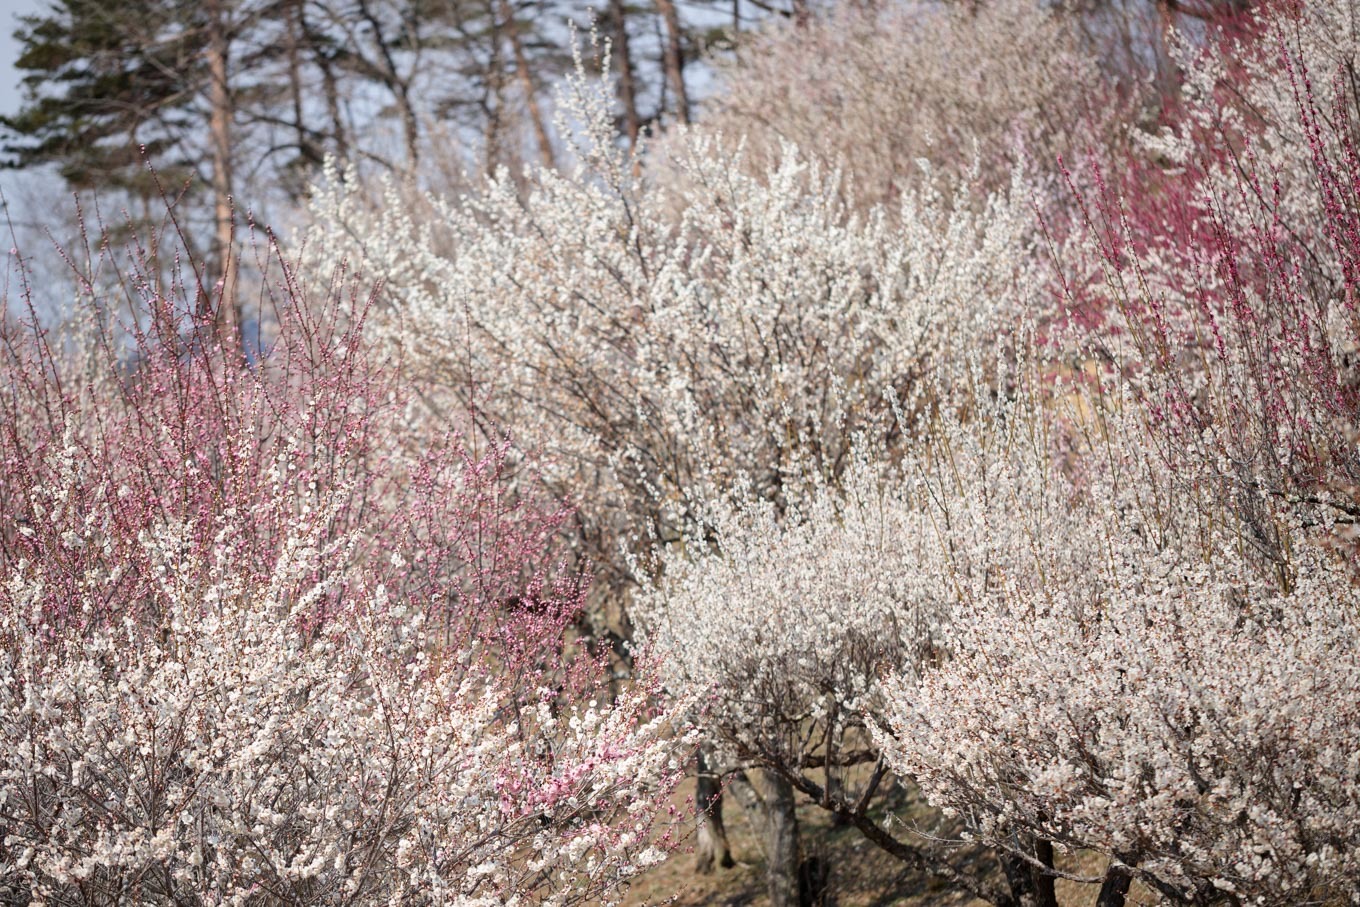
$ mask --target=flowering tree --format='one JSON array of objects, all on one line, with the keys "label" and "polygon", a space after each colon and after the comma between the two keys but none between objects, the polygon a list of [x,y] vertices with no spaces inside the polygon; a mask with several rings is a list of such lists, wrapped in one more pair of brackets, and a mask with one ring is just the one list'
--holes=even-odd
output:
[{"label": "flowering tree", "polygon": [[[1177,902],[1289,903],[1355,891],[1353,708],[1328,704],[1355,683],[1355,578],[1346,543],[1355,500],[1354,393],[1346,359],[1353,337],[1354,162],[1344,85],[1322,99],[1310,86],[1311,60],[1276,29],[1276,44],[1244,44],[1243,69],[1290,82],[1302,143],[1275,142],[1271,118],[1224,127],[1188,113],[1186,131],[1218,138],[1203,166],[1124,183],[1050,226],[1090,231],[1057,251],[1094,246],[1100,280],[1067,282],[1068,297],[1048,300],[1031,267],[1031,191],[1019,180],[980,206],[969,188],[942,192],[931,178],[904,191],[901,214],[856,208],[839,179],[786,145],[776,166],[696,132],[667,143],[673,171],[610,150],[601,96],[576,83],[578,124],[589,139],[578,171],[532,175],[526,190],[496,180],[460,202],[434,200],[434,222],[414,222],[395,204],[371,221],[337,180],[318,193],[316,251],[351,250],[387,285],[392,305],[376,313],[382,335],[436,396],[516,400],[506,421],[561,455],[551,479],[592,498],[588,532],[609,556],[654,520],[654,559],[640,562],[634,616],[665,655],[664,684],[682,697],[706,696],[709,743],[720,762],[763,770],[773,901],[792,904],[798,852],[792,797],[799,790],[892,853],[996,904],[1056,905],[1055,877],[1074,874],[1064,848],[1104,853],[1110,866],[1089,877],[1103,907],[1125,903],[1135,879]],[[1005,884],[956,849],[883,830],[868,808],[884,778],[915,784],[972,839],[998,853]],[[1279,158],[1279,189],[1252,151],[1258,142]],[[1187,103],[1208,115],[1216,96],[1192,86]],[[1186,219],[1168,226],[1155,218],[1167,198]],[[885,391],[903,399],[895,421],[882,417]],[[1044,317],[1056,300],[1089,319]],[[850,765],[873,766],[864,785],[847,782]],[[1251,54],[1283,49],[1270,73]],[[1014,342],[1017,321],[1039,340]]]},{"label": "flowering tree", "polygon": [[1354,361],[1360,330],[1355,305],[1356,188],[1355,91],[1348,77],[1357,50],[1354,11],[1346,2],[1263,8],[1246,37],[1227,37],[1198,53],[1182,52],[1188,80],[1186,110],[1149,146],[1160,156],[1113,166],[1117,180],[1088,203],[1089,234],[1099,250],[1100,276],[1077,303],[1104,309],[1111,346],[1120,346],[1157,422],[1165,456],[1216,480],[1262,546],[1279,550],[1270,514],[1283,502],[1293,519],[1336,526],[1342,538],[1357,515],[1354,436],[1357,395]]},{"label": "flowering tree", "polygon": [[[550,479],[582,501],[587,551],[619,569],[617,589],[633,581],[619,549],[640,552],[647,527],[662,544],[678,543],[711,516],[696,489],[742,480],[746,501],[785,509],[792,500],[789,483],[800,470],[815,473],[832,489],[853,458],[851,439],[857,432],[878,433],[891,449],[901,439],[884,391],[906,394],[951,350],[977,346],[1005,331],[1015,290],[1031,279],[1032,192],[1020,177],[979,203],[964,186],[930,178],[899,198],[892,218],[879,208],[860,214],[844,200],[841,177],[786,146],[781,163],[756,177],[719,141],[701,135],[667,145],[672,174],[663,179],[611,145],[607,95],[579,73],[568,99],[586,138],[573,172],[536,171],[524,192],[507,180],[492,181],[466,199],[434,199],[432,221],[413,221],[394,187],[384,208],[367,212],[338,178],[317,189],[312,253],[350,255],[371,278],[381,279],[387,306],[374,311],[379,330],[433,395],[474,396],[478,407],[557,455]],[[747,635],[744,630],[710,654],[727,653]],[[731,621],[719,621],[705,635],[734,633]],[[739,621],[754,629],[761,615],[741,612]],[[796,884],[788,870],[780,875],[787,890]],[[875,655],[855,668],[870,671]]]},{"label": "flowering tree", "polygon": [[20,300],[6,311],[4,464],[4,577],[0,600],[0,874],[8,897],[70,904],[106,900],[323,903],[383,900],[406,903],[597,902],[666,850],[652,823],[676,777],[675,745],[666,715],[654,715],[647,682],[603,705],[599,660],[565,644],[564,629],[581,606],[584,582],[554,567],[549,542],[566,512],[505,488],[509,445],[473,452],[453,437],[429,453],[412,454],[402,442],[408,411],[403,384],[373,359],[364,338],[365,306],[351,299],[312,300],[286,269],[277,296],[275,338],[252,359],[211,341],[211,316],[173,292],[134,279],[133,323],[126,335],[95,325],[93,348],[56,347]]},{"label": "flowering tree", "polygon": [[[999,570],[960,599],[943,646],[949,655],[925,673],[904,672],[888,688],[892,709],[875,737],[893,768],[916,780],[933,803],[964,819],[975,835],[1053,875],[1053,844],[1102,852],[1112,857],[1098,902],[1121,904],[1135,876],[1176,901],[1284,903],[1352,889],[1355,875],[1353,762],[1345,745],[1360,718],[1340,691],[1356,681],[1356,589],[1343,559],[1296,526],[1286,537],[1287,569],[1262,557],[1247,527],[1223,510],[1213,483],[1190,484],[1162,462],[1136,406],[1122,412],[1108,401],[1133,399],[1115,392],[1083,401],[1096,447],[1077,446],[1070,455],[1022,449],[998,464],[998,473],[1044,475],[1071,495],[1065,530],[1078,549],[1036,537],[993,535],[991,545],[1016,546],[1015,561],[1031,560],[1029,570]],[[974,484],[964,493],[985,499],[994,492]]]},{"label": "flowering tree", "polygon": [[[314,575],[343,566],[306,534],[287,541],[269,582],[257,586],[227,557],[210,564],[211,583],[188,574],[204,565],[183,561],[181,532],[169,530],[143,542],[161,566],[163,631],[154,634],[132,620],[47,644],[41,608],[51,575],[40,562],[10,574],[0,607],[3,758],[0,762],[5,840],[0,859],[11,896],[61,903],[124,897],[157,904],[197,897],[232,902],[262,897],[287,903],[350,903],[361,901],[496,903],[513,895],[545,903],[596,902],[627,876],[664,855],[648,840],[653,798],[674,769],[658,723],[647,723],[646,695],[637,691],[609,706],[554,715],[550,698],[506,714],[519,699],[477,650],[445,651],[420,622],[394,618],[381,594],[352,606],[313,634],[300,630],[325,586]],[[103,598],[108,587],[89,580],[87,598]]]},{"label": "flowering tree", "polygon": [[843,167],[850,178],[841,189],[861,210],[877,203],[891,205],[921,182],[917,161],[928,160],[938,169],[958,175],[969,173],[975,189],[1004,189],[1018,157],[1047,172],[1059,157],[1119,143],[1122,128],[1141,100],[1123,98],[1109,64],[1084,45],[1080,12],[1021,0],[994,0],[962,6],[907,0],[875,4],[836,4],[813,20],[773,24],[749,37],[720,69],[723,82],[699,128],[735,140],[744,137],[746,162],[755,176],[775,167],[785,143],[792,142],[809,154]]},{"label": "flowering tree", "polygon": [[[860,449],[838,484],[830,485],[814,476],[790,477],[779,505],[759,496],[748,486],[705,496],[693,506],[702,515],[681,544],[659,550],[659,564],[643,575],[633,614],[650,642],[666,655],[661,668],[667,688],[680,695],[708,696],[704,719],[718,746],[713,764],[734,774],[743,768],[763,768],[764,843],[772,902],[795,904],[800,852],[793,794],[798,791],[905,862],[999,904],[1006,895],[958,867],[951,851],[887,833],[868,811],[882,782],[891,776],[863,722],[882,707],[881,678],[886,672],[931,661],[948,611],[927,570],[903,572],[903,562],[921,564],[933,554],[927,514],[908,485],[889,482]],[[857,785],[846,780],[855,765],[873,769],[867,781]]]},{"label": "flowering tree", "polygon": [[[1052,456],[1070,458],[1078,440],[1057,436],[1052,419],[1059,407],[1044,380],[1050,363],[1004,355],[986,361],[976,354],[938,369],[899,411],[913,443],[894,457],[862,438],[852,465],[835,486],[812,476],[786,484],[786,505],[754,500],[745,489],[704,495],[706,522],[696,524],[684,547],[663,552],[657,579],[645,583],[635,609],[644,628],[668,656],[662,667],[668,687],[678,691],[713,690],[708,720],[737,764],[763,765],[899,860],[995,904],[1026,904],[1046,879],[1029,871],[1032,846],[1002,858],[1006,881],[1000,884],[974,845],[950,847],[944,840],[958,833],[945,821],[934,839],[886,828],[870,809],[883,780],[912,783],[916,776],[894,761],[871,730],[902,709],[903,687],[952,658],[955,622],[970,620],[969,604],[987,596],[1001,578],[1037,583],[1046,570],[1062,576],[1075,597],[1092,587],[1089,563],[1100,558],[1100,543],[1067,518],[1075,492],[1072,478],[1050,466]],[[841,780],[854,764],[874,767],[859,786]]]},{"label": "flowering tree", "polygon": [[[708,533],[667,554],[662,578],[638,604],[644,623],[681,655],[668,663],[668,684],[715,690],[710,723],[745,758],[781,769],[787,782],[835,811],[864,809],[863,791],[835,791],[822,780],[827,760],[879,759],[877,772],[917,783],[929,799],[1002,854],[1010,891],[981,878],[972,890],[998,903],[1057,904],[1053,879],[1061,874],[1100,884],[1101,905],[1122,904],[1135,877],[1176,901],[1288,903],[1352,889],[1355,876],[1353,761],[1345,744],[1360,720],[1343,691],[1356,681],[1356,591],[1345,558],[1277,509],[1290,559],[1284,570],[1260,551],[1249,527],[1224,507],[1216,482],[1192,480],[1162,458],[1153,420],[1132,388],[1110,377],[1055,380],[1060,363],[1039,359],[997,370],[1005,395],[974,398],[960,388],[989,386],[951,376],[952,403],[918,428],[902,473],[855,470],[865,481],[798,497],[778,519],[769,505],[718,501]],[[1094,850],[1112,857],[1105,875],[1076,874],[1059,858],[1064,849]],[[897,848],[947,872],[949,852],[906,835]],[[835,737],[835,725],[868,724],[872,735]]]},{"label": "flowering tree", "polygon": [[744,173],[737,154],[704,137],[671,150],[678,179],[658,181],[639,171],[640,159],[613,149],[607,91],[578,74],[568,101],[586,137],[579,164],[572,172],[536,171],[523,192],[508,180],[491,181],[466,199],[435,199],[432,220],[413,222],[397,199],[370,213],[336,177],[317,189],[310,248],[324,259],[344,253],[382,286],[385,303],[375,313],[380,334],[400,349],[418,381],[460,395],[489,396],[477,405],[526,441],[557,453],[554,480],[578,493],[596,557],[626,573],[617,552],[647,521],[661,521],[661,536],[674,540],[680,531],[659,504],[681,503],[690,484],[747,473],[762,494],[772,494],[782,472],[806,452],[829,470],[844,462],[851,433],[886,415],[884,388],[906,389],[929,361],[954,344],[992,335],[1006,323],[1005,299],[1029,274],[1030,194],[1020,181],[976,207],[941,183],[904,195],[895,226],[880,210],[858,215],[840,197],[841,178],[788,147],[780,163],[758,179]]},{"label": "flowering tree", "polygon": [[[1065,408],[1047,418],[1052,436],[1079,442],[1003,459],[1003,472],[1042,474],[1068,489],[1070,537],[1086,540],[1076,559],[1030,540],[1031,570],[1003,574],[959,603],[938,669],[901,675],[892,687],[895,705],[876,737],[894,768],[916,779],[933,802],[962,817],[978,836],[1054,875],[1053,844],[1109,854],[1098,903],[1122,905],[1135,878],[1179,903],[1292,903],[1353,897],[1357,882],[1354,763],[1346,745],[1358,726],[1348,693],[1358,669],[1355,571],[1348,524],[1354,502],[1355,404],[1345,355],[1356,335],[1349,274],[1355,235],[1351,219],[1355,166],[1348,123],[1349,89],[1336,80],[1325,100],[1308,85],[1332,45],[1319,37],[1345,19],[1344,10],[1324,4],[1276,12],[1246,48],[1235,89],[1244,97],[1266,99],[1290,85],[1289,119],[1210,119],[1209,94],[1200,97],[1187,125],[1212,141],[1196,166],[1125,184],[1093,203],[1089,222],[1104,265],[1101,327],[1066,351],[1090,367]],[[1168,197],[1186,219],[1167,223]],[[936,480],[942,490],[955,482],[953,471]],[[993,494],[977,486],[963,486],[972,497]],[[1284,117],[1282,102],[1259,108]],[[1190,83],[1215,84],[1199,70]]]}]

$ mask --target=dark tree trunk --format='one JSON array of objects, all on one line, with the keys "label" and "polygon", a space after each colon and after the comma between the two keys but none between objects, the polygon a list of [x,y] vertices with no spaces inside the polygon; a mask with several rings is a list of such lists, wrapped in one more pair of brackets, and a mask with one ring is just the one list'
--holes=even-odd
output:
[{"label": "dark tree trunk", "polygon": [[400,113],[406,158],[407,173],[415,173],[419,162],[420,131],[419,122],[411,97],[409,79],[402,75],[392,51],[391,39],[385,34],[382,24],[370,6],[368,0],[360,0],[358,10],[363,20],[372,31],[374,43],[380,59],[379,78],[391,93]]},{"label": "dark tree trunk", "polygon": [[527,56],[519,32],[514,10],[508,0],[500,0],[499,6],[506,36],[510,44],[514,60],[517,80],[525,99],[527,114],[534,133],[540,160],[543,166],[550,169],[555,166],[552,144],[541,108],[538,102],[537,92],[530,72]]},{"label": "dark tree trunk", "polygon": [[[1011,891],[1012,901],[1018,907],[1058,907],[1055,889],[1055,876],[1051,871],[1054,867],[1054,851],[1051,841],[1040,839],[1034,842],[1033,853],[1024,855],[1002,854],[1001,859],[1003,871]],[[1033,860],[1025,859],[1032,855]]]},{"label": "dark tree trunk", "polygon": [[765,830],[766,874],[767,890],[771,907],[800,907],[799,886],[800,846],[793,788],[789,781],[774,771],[766,770],[763,774],[762,789],[766,815]]},{"label": "dark tree trunk", "polygon": [[491,30],[488,61],[485,79],[484,97],[482,105],[485,116],[483,132],[484,172],[489,177],[494,176],[502,161],[501,132],[504,103],[503,93],[504,81],[501,41],[501,26],[492,3],[488,2],[487,11],[491,21]]},{"label": "dark tree trunk", "polygon": [[307,130],[303,107],[304,93],[301,74],[302,35],[304,30],[301,3],[294,0],[287,7],[286,55],[290,97],[298,154],[309,165],[320,164],[320,158],[312,147]]},{"label": "dark tree trunk", "polygon": [[1096,907],[1124,907],[1131,882],[1131,875],[1124,867],[1112,866],[1107,873],[1098,895]]},{"label": "dark tree trunk", "polygon": [[612,44],[618,78],[618,91],[623,110],[623,127],[631,150],[636,146],[641,130],[641,118],[637,105],[637,90],[627,29],[626,7],[622,0],[611,0],[610,6],[613,29],[613,40]]},{"label": "dark tree trunk", "polygon": [[697,752],[696,791],[696,807],[699,823],[696,847],[696,873],[707,874],[712,873],[715,862],[724,868],[729,868],[734,865],[722,818],[723,792],[720,780],[704,748],[700,747]]},{"label": "dark tree trunk", "polygon": [[1012,895],[1012,902],[1019,907],[1038,907],[1037,894],[1030,865],[1024,860],[1008,852],[1003,852],[1000,856],[1001,865]]},{"label": "dark tree trunk", "polygon": [[222,0],[208,0],[207,11],[210,19],[207,58],[209,78],[209,124],[214,205],[214,238],[218,283],[205,302],[213,307],[213,327],[220,342],[237,343],[242,320],[236,285],[232,190],[231,130],[233,113],[228,67],[229,42],[227,13]]},{"label": "dark tree trunk", "polygon": [[349,150],[348,129],[344,120],[334,62],[331,56],[332,51],[328,50],[320,36],[313,33],[302,16],[304,10],[299,12],[299,20],[302,24],[304,35],[314,46],[314,61],[322,76],[322,91],[330,124],[333,152],[342,166],[349,162]]},{"label": "dark tree trunk", "polygon": [[[1055,877],[1053,873],[1038,867],[1031,867],[1036,897],[1036,904],[1040,907],[1058,907],[1055,889]],[[1041,865],[1051,871],[1054,867],[1054,849],[1051,841],[1044,839],[1040,839],[1035,842],[1035,856]]]},{"label": "dark tree trunk", "polygon": [[690,105],[683,72],[685,63],[683,51],[683,35],[677,9],[674,0],[655,0],[657,9],[661,14],[665,27],[665,41],[663,49],[663,56],[665,73],[675,95],[677,116],[680,122],[686,124],[690,123]]},{"label": "dark tree trunk", "polygon": [[799,868],[799,890],[798,895],[800,907],[826,907],[828,900],[830,873],[830,865],[824,856],[813,856],[801,861]]}]

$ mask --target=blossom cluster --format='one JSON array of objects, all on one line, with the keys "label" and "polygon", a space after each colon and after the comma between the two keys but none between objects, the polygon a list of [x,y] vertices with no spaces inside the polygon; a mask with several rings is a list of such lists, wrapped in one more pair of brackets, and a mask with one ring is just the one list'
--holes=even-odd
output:
[{"label": "blossom cluster", "polygon": [[[161,625],[148,629],[133,618],[48,644],[43,624],[45,585],[58,566],[38,560],[10,571],[0,603],[0,822],[5,834],[0,854],[8,896],[55,904],[107,898],[166,904],[189,899],[215,903],[500,903],[514,895],[546,903],[590,902],[662,853],[650,844],[651,796],[674,771],[671,754],[641,692],[598,710],[534,722],[532,735],[507,710],[516,699],[472,651],[450,652],[436,645],[419,617],[400,620],[384,610],[380,586],[374,600],[357,603],[316,633],[304,633],[310,606],[342,568],[348,546],[328,550],[313,532],[289,538],[267,583],[257,584],[225,553],[208,566],[180,560],[182,527],[168,527],[141,540],[153,562],[163,563]],[[109,588],[92,577],[84,597],[96,599]]]},{"label": "blossom cluster", "polygon": [[719,70],[724,89],[698,127],[705,132],[743,138],[751,171],[760,174],[779,161],[785,141],[843,167],[850,177],[843,191],[860,205],[893,203],[920,184],[919,159],[943,171],[968,176],[977,190],[1005,188],[1018,158],[1045,172],[1055,170],[1058,156],[1072,157],[1123,142],[1121,122],[1137,111],[1139,97],[1123,98],[1116,79],[1089,45],[1089,24],[1061,11],[1023,0],[998,0],[970,7],[906,0],[871,5],[837,4],[816,20],[767,28],[743,46],[737,57]]},{"label": "blossom cluster", "polygon": [[[1074,236],[1052,236],[1061,256],[1090,244],[1100,265],[1093,289],[1069,281],[1051,302],[1031,285],[1015,289],[1037,338],[990,353],[964,344],[922,369],[897,418],[907,442],[893,450],[864,437],[835,481],[785,482],[773,498],[736,488],[699,490],[685,546],[663,552],[637,606],[641,621],[675,656],[666,675],[674,689],[714,689],[710,727],[743,758],[780,772],[842,816],[860,795],[837,799],[818,785],[840,729],[868,726],[869,752],[1002,858],[1011,891],[965,887],[998,903],[1053,902],[1054,848],[1105,854],[1100,904],[1123,903],[1134,879],[1173,902],[1282,904],[1351,897],[1357,876],[1355,761],[1346,744],[1360,726],[1349,692],[1359,679],[1353,534],[1356,409],[1347,356],[1353,346],[1354,156],[1343,83],[1314,94],[1307,72],[1344,70],[1346,46],[1318,38],[1348,20],[1346,4],[1316,4],[1263,17],[1242,60],[1273,60],[1231,81],[1282,119],[1220,132],[1208,167],[1157,172],[1144,184],[1095,174],[1096,195],[1076,200]],[[1222,58],[1185,52],[1192,85]],[[1277,163],[1233,172],[1233,154],[1257,167],[1256,149]],[[874,838],[899,856],[923,850]],[[864,627],[876,645],[863,658]]]},{"label": "blossom cluster", "polygon": [[[1182,94],[1133,142],[1111,125],[1117,103],[1081,87],[1094,58],[1063,13],[1001,0],[964,11],[904,2],[794,24],[754,39],[770,55],[735,65],[715,120],[624,151],[614,143],[610,86],[578,74],[565,85],[560,133],[579,138],[572,165],[488,178],[449,198],[330,169],[313,192],[303,269],[288,276],[274,344],[252,361],[205,335],[152,286],[123,346],[101,333],[99,367],[84,372],[42,342],[36,318],[5,323],[1,501],[14,521],[0,529],[0,823],[4,897],[348,901],[569,903],[602,900],[677,843],[655,825],[677,780],[681,715],[702,723],[707,820],[723,783],[760,769],[771,901],[797,903],[796,791],[914,869],[996,905],[1056,906],[1055,877],[1098,883],[1101,907],[1123,905],[1135,883],[1173,903],[1279,905],[1353,898],[1359,882],[1360,603],[1357,599],[1360,207],[1351,0],[1276,5],[1181,37]],[[605,682],[600,627],[585,628],[586,564],[599,571],[616,633],[651,651]],[[293,306],[301,286],[345,258],[374,297]],[[940,813],[933,838],[883,818],[884,789],[919,791]],[[1093,163],[1056,192],[1027,159],[1076,143],[1094,146]],[[784,98],[787,61],[821,46],[835,67],[795,70],[810,100]],[[771,111],[768,129],[725,135],[755,104]],[[959,79],[963,48],[986,59],[974,80]]]},{"label": "blossom cluster", "polygon": [[[453,431],[414,433],[405,383],[373,354],[364,336],[364,303],[346,295],[312,297],[284,270],[269,344],[250,356],[211,332],[211,314],[143,280],[126,330],[101,310],[91,345],[56,345],[30,305],[5,308],[4,405],[14,418],[0,438],[6,522],[0,538],[0,896],[39,903],[594,903],[612,900],[623,883],[676,845],[661,823],[687,740],[645,675],[610,697],[601,656],[570,634],[588,582],[560,564],[552,545],[570,511],[533,487],[504,436],[477,445]],[[438,438],[423,451],[409,441]]]},{"label": "blossom cluster", "polygon": [[[1345,693],[1358,679],[1356,589],[1346,559],[1277,509],[1274,539],[1259,539],[1224,507],[1212,483],[1190,482],[1147,441],[1147,424],[1134,399],[1100,386],[1075,393],[1084,405],[1050,414],[1053,444],[997,450],[985,484],[954,485],[971,506],[940,496],[936,525],[954,526],[953,509],[980,511],[1002,494],[993,518],[1022,523],[1016,532],[944,534],[963,563],[987,564],[987,576],[960,590],[942,646],[949,654],[930,670],[901,672],[888,686],[889,715],[874,733],[889,762],[982,841],[1033,858],[1037,841],[1109,854],[1113,877],[1136,877],[1174,899],[1210,899],[1225,892],[1253,903],[1287,903],[1346,890],[1356,876],[1354,761],[1345,744],[1359,719]],[[1042,511],[1045,486],[1061,529],[1022,525]],[[937,484],[942,491],[957,480],[952,465]]]},{"label": "blossom cluster", "polygon": [[597,560],[617,564],[620,539],[631,545],[642,524],[659,521],[661,535],[674,539],[683,530],[666,519],[694,483],[746,474],[764,491],[805,454],[832,470],[847,456],[851,434],[874,424],[891,431],[885,389],[907,390],[929,362],[1005,330],[1014,314],[1006,305],[1033,276],[1038,231],[1031,215],[1032,190],[1020,174],[978,202],[965,184],[928,175],[893,202],[894,210],[859,211],[844,198],[845,175],[787,144],[767,171],[749,173],[741,149],[699,132],[667,143],[668,177],[654,177],[637,156],[611,147],[605,90],[580,74],[564,104],[578,116],[582,143],[574,170],[533,172],[521,186],[505,176],[463,197],[428,199],[429,214],[415,221],[394,184],[375,211],[336,173],[316,189],[308,247],[319,263],[346,256],[383,290],[375,325],[421,379],[461,399],[470,397],[521,441],[556,454],[554,480],[573,493],[598,540]]}]

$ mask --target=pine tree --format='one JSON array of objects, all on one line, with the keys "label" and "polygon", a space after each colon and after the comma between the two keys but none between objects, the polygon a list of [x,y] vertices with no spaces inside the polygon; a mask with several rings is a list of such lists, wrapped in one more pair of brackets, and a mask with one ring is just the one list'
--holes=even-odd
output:
[{"label": "pine tree", "polygon": [[11,168],[55,164],[68,185],[78,189],[121,189],[141,196],[154,192],[145,164],[154,163],[163,184],[176,184],[195,169],[194,130],[201,119],[198,93],[208,78],[205,48],[208,32],[201,5],[177,0],[131,0],[116,5],[97,0],[55,0],[47,14],[24,17],[16,35],[23,48],[15,66],[23,72],[24,104],[18,114],[0,118],[7,134],[4,148]]}]

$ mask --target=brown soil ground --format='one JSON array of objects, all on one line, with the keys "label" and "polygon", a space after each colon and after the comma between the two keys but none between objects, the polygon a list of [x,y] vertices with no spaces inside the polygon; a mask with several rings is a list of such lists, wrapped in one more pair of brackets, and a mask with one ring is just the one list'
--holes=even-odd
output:
[{"label": "brown soil ground", "polygon": [[[832,826],[828,814],[809,802],[801,802],[798,809],[804,854],[822,856],[831,867],[828,904],[838,907],[987,907],[986,903],[948,890],[944,885],[908,868],[864,839],[854,828]],[[743,809],[729,795],[723,814],[736,866],[704,875],[695,873],[693,854],[683,850],[638,878],[625,896],[624,907],[649,907],[668,903],[684,907],[768,907],[763,878],[764,856]],[[888,803],[899,820],[932,829],[938,822],[938,815],[917,798],[900,791]],[[1095,902],[1098,886],[1058,881],[1058,898],[1063,907],[1091,907]],[[1102,859],[1092,855],[1069,855],[1058,859],[1061,868],[1094,876],[1102,870]],[[1129,899],[1129,907],[1153,907],[1159,900],[1136,886]],[[691,781],[675,794],[677,807],[693,809],[686,799],[694,794]]]}]

